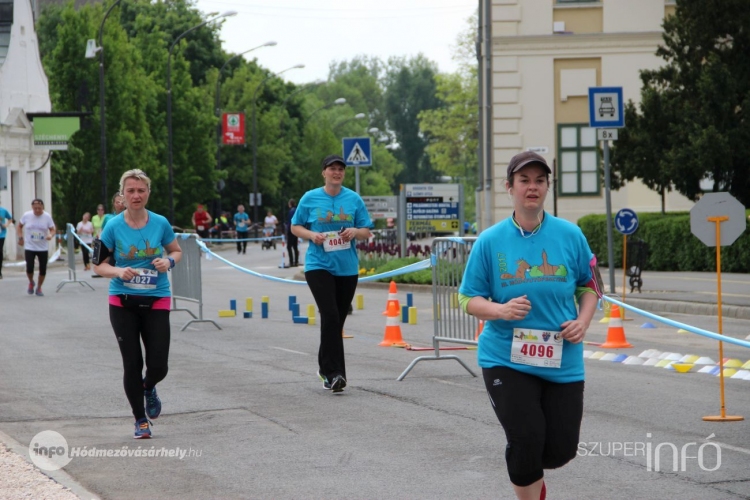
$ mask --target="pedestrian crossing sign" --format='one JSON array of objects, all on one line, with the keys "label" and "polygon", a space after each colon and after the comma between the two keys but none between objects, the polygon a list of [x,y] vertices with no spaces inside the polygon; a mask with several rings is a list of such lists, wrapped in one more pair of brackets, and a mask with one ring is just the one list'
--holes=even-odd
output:
[{"label": "pedestrian crossing sign", "polygon": [[372,166],[371,145],[371,137],[356,137],[354,138],[345,138],[342,140],[343,150],[343,157],[347,166]]}]

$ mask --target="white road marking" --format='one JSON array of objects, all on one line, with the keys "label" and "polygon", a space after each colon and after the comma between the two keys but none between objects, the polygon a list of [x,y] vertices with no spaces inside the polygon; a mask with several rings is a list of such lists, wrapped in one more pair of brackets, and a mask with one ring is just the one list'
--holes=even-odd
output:
[{"label": "white road marking", "polygon": [[269,348],[274,349],[282,351],[301,355],[308,356],[311,354],[303,352],[302,352],[284,348],[272,346]]}]

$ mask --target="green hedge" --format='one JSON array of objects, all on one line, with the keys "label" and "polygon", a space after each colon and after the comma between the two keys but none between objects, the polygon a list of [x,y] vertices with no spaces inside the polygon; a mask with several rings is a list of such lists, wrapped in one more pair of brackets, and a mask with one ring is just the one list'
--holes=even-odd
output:
[{"label": "green hedge", "polygon": [[[633,235],[628,236],[628,241],[635,238],[645,241],[648,246],[648,257],[643,269],[657,271],[716,271],[716,247],[709,247],[692,234],[690,227],[690,215],[686,212],[638,214],[639,226]],[[606,215],[589,215],[579,219],[578,224],[587,238],[592,251],[597,255],[598,261],[603,266],[608,266],[607,235]],[[730,246],[721,247],[721,272],[750,273],[750,231],[746,231]],[[623,236],[613,228],[613,244],[615,267],[622,269]],[[628,258],[629,264],[633,262]]]}]

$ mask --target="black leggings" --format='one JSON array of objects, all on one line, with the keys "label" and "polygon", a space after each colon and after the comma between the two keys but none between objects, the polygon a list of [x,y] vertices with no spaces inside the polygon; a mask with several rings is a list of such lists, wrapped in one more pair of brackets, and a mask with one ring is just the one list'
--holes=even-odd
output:
[{"label": "black leggings", "polygon": [[[90,261],[90,254],[86,247],[85,248],[82,244],[81,247],[81,251],[84,265],[88,266]],[[88,244],[89,246],[92,244]]]},{"label": "black leggings", "polygon": [[49,253],[48,251],[39,251],[25,250],[26,274],[34,274],[34,261],[36,257],[38,257],[39,263],[39,276],[46,276],[47,264]]},{"label": "black leggings", "polygon": [[[150,308],[133,307],[128,308],[109,305],[110,321],[117,339],[123,362],[123,385],[135,419],[145,418],[144,397],[144,388],[152,388],[167,376],[170,338],[169,310],[154,310]],[[144,380],[143,373],[144,360],[141,349],[141,339],[146,352],[146,375]]]},{"label": "black leggings", "polygon": [[509,478],[515,486],[526,487],[544,477],[543,469],[555,469],[563,466],[575,457],[578,449],[580,428],[583,410],[584,382],[555,383],[505,367],[495,367],[482,369],[486,388],[497,417],[505,431],[507,443],[505,454]]},{"label": "black leggings", "polygon": [[5,237],[1,238],[0,239],[0,275],[2,275],[3,254],[3,250],[5,241]]},{"label": "black leggings", "polygon": [[[237,244],[237,248],[238,254],[241,250],[245,254],[247,246],[247,241],[239,241],[235,244]],[[248,236],[249,236],[249,232],[243,232],[237,231],[236,236],[238,240],[247,240]]]},{"label": "black leggings", "polygon": [[305,273],[306,280],[320,312],[321,320],[321,338],[318,356],[319,370],[330,381],[337,375],[341,375],[346,379],[343,338],[342,334],[349,307],[354,296],[359,276],[335,276],[324,270],[313,270]]},{"label": "black leggings", "polygon": [[298,265],[299,261],[298,238],[297,236],[290,232],[287,232],[287,245],[289,250],[289,254],[290,266]]}]

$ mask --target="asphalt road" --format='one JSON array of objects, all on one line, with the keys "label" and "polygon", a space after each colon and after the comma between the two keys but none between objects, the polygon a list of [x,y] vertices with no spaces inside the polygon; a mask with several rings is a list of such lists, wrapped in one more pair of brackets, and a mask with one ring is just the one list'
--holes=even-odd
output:
[{"label": "asphalt road", "polygon": [[[186,451],[185,457],[115,458],[76,457],[53,477],[77,486],[80,497],[123,498],[512,498],[503,457],[505,440],[479,378],[474,378],[455,361],[420,362],[402,383],[394,380],[420,352],[378,346],[384,335],[387,288],[360,285],[366,308],[354,312],[345,325],[349,387],[339,396],[324,390],[315,374],[319,327],[292,323],[286,305],[290,294],[303,306],[314,303],[306,285],[287,284],[250,276],[216,260],[202,260],[204,315],[220,323],[222,331],[205,322],[180,330],[190,317],[184,312],[173,313],[169,376],[158,386],[164,407],[150,441],[132,440],[132,417],[121,386],[121,361],[107,315],[107,281],[78,272],[94,289],[71,283],[55,294],[54,287],[68,276],[64,267],[50,268],[44,297],[26,296],[23,272],[6,269],[0,287],[3,347],[0,353],[0,431],[25,448],[40,431],[53,430],[63,435],[71,448],[115,450],[158,449]],[[748,422],[706,423],[701,417],[721,414],[718,377],[588,359],[585,409],[578,457],[563,469],[546,472],[549,499],[750,499],[750,435]],[[631,296],[647,305],[678,298],[685,312],[649,311],[699,328],[718,331],[718,317],[695,312],[711,302],[711,275],[644,274],[643,293]],[[636,355],[648,349],[718,358],[718,342],[666,326],[641,328],[646,319],[626,314],[625,333],[634,347],[623,352]],[[279,269],[280,253],[253,247],[240,257],[230,248],[219,251],[223,256],[257,272],[291,278],[299,269]],[[401,326],[404,339],[415,346],[430,346],[433,328],[430,291],[413,291],[419,324]],[[725,380],[726,413],[750,418],[750,380]],[[750,281],[746,275],[723,275],[724,302],[731,300],[740,309],[750,305]],[[231,298],[242,308],[246,297],[254,297],[255,318],[218,318],[217,310],[228,308]],[[750,334],[750,321],[732,316],[722,318],[723,333],[742,340]],[[750,350],[724,342],[725,356],[750,361]],[[586,341],[603,342],[609,326],[594,321]],[[259,318],[261,295],[270,296],[270,318]],[[475,350],[450,351],[475,368]],[[405,302],[406,290],[399,290],[400,301]]]}]

